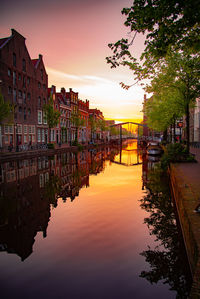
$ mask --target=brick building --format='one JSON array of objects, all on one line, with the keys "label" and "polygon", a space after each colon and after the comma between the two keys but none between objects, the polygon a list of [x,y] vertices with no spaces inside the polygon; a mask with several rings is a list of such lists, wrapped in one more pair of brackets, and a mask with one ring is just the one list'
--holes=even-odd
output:
[{"label": "brick building", "polygon": [[[70,89],[69,87],[69,92],[66,92],[66,97],[67,101],[71,102],[70,103],[71,109],[71,114],[78,115],[78,92],[74,92],[71,87]],[[73,142],[75,139],[76,132],[76,128],[74,124],[72,122],[71,125],[71,137],[70,142]]]},{"label": "brick building", "polygon": [[14,110],[14,119],[12,123],[5,120],[0,130],[0,147],[7,148],[11,143],[17,150],[22,146],[26,147],[29,144],[33,144],[45,142],[47,135],[47,124],[46,124],[42,109],[43,105],[47,100],[47,95],[48,77],[43,62],[42,55],[39,55],[38,59],[31,59],[25,44],[25,38],[15,30],[11,29],[12,35],[6,38],[0,39],[0,85],[4,100],[13,104]]},{"label": "brick building", "polygon": [[89,130],[88,126],[89,122],[89,102],[87,99],[86,102],[82,101],[83,100],[78,100],[78,109],[80,117],[84,120],[84,126],[82,126],[79,130],[78,135],[78,139],[79,143],[88,143],[89,139]]}]

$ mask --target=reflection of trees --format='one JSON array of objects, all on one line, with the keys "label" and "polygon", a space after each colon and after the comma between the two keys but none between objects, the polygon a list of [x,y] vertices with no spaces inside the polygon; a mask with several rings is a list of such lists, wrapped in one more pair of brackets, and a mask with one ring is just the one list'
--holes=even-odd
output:
[{"label": "reflection of trees", "polygon": [[165,283],[169,284],[171,290],[177,291],[177,298],[187,298],[189,293],[191,282],[190,272],[188,264],[184,263],[187,259],[181,234],[177,227],[173,206],[170,197],[170,193],[167,181],[161,170],[157,168],[148,174],[147,192],[143,199],[141,199],[141,208],[146,210],[150,215],[149,217],[144,219],[144,223],[146,223],[150,231],[150,234],[155,236],[157,241],[159,241],[159,245],[152,249],[148,246],[148,250],[142,252],[141,255],[145,257],[146,261],[150,264],[151,269],[148,271],[142,271],[140,276],[147,279],[151,284],[156,283],[161,280]]},{"label": "reflection of trees", "polygon": [[55,208],[57,207],[57,201],[59,194],[61,190],[61,182],[60,178],[56,175],[50,175],[49,181],[47,182],[45,186],[45,190],[44,194],[45,198],[49,200],[50,204]]}]

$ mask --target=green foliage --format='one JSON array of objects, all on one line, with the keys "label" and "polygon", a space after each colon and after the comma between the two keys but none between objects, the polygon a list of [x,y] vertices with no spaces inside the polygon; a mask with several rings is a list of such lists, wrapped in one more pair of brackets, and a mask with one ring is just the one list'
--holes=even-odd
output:
[{"label": "green foliage", "polygon": [[185,146],[179,143],[174,143],[176,144],[168,144],[166,147],[165,153],[163,155],[161,159],[161,167],[165,170],[166,170],[170,163],[183,162],[196,162],[195,157],[187,152],[187,150]]},{"label": "green foliage", "polygon": [[114,55],[106,58],[111,67],[115,67],[120,65],[127,65],[137,73],[137,76],[140,76],[140,67],[136,60],[129,51],[130,46],[134,45],[134,41],[137,34],[141,34],[145,35],[145,49],[141,56],[141,60],[145,58],[144,68],[153,71],[153,64],[166,55],[169,48],[178,49],[184,49],[189,48],[192,53],[197,53],[200,49],[200,31],[199,27],[200,23],[199,13],[200,7],[200,2],[197,0],[172,1],[156,0],[143,0],[145,1],[137,0],[133,2],[130,8],[125,8],[121,11],[127,18],[124,24],[129,28],[130,36],[131,41],[123,38],[115,43],[107,45],[112,49]]},{"label": "green foliage", "polygon": [[189,109],[195,102],[200,93],[200,56],[197,54],[192,56],[188,51],[182,52],[173,52],[169,51],[165,59],[163,59],[161,63],[157,65],[157,73],[146,88],[146,92],[153,93],[153,97],[147,102],[144,110],[146,113],[149,127],[155,130],[164,131],[179,118],[184,115],[186,115],[187,148],[189,152]]},{"label": "green foliage", "polygon": [[77,128],[78,128],[85,125],[85,120],[81,118],[81,114],[79,113],[72,113],[71,117],[71,121],[73,125]]},{"label": "green foliage", "polygon": [[43,111],[44,111],[48,126],[50,129],[56,127],[59,122],[60,114],[60,112],[59,111],[54,109],[53,99],[54,98],[50,97],[49,103],[44,105],[43,107]]},{"label": "green foliage", "polygon": [[99,129],[103,132],[104,131],[108,131],[109,129],[107,125],[106,126],[106,122],[103,118],[102,120],[98,120],[97,123],[97,127],[99,127]]},{"label": "green foliage", "polygon": [[1,125],[3,121],[6,120],[9,122],[12,122],[13,120],[13,110],[14,112],[13,106],[9,103],[4,101],[4,99],[2,94],[0,91],[0,123]]}]

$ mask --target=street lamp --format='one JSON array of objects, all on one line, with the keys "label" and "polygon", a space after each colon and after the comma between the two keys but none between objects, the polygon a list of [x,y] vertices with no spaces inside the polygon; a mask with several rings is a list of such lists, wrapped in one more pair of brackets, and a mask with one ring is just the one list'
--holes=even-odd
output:
[{"label": "street lamp", "polygon": [[179,121],[178,126],[180,129],[180,141],[181,143],[181,139],[182,131],[183,123],[181,121],[180,123]]}]

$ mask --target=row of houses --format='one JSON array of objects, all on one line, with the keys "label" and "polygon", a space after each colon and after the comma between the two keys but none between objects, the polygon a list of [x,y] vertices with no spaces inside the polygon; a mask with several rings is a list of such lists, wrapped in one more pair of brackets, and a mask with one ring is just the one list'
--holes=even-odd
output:
[{"label": "row of houses", "polygon": [[[0,89],[5,101],[11,103],[14,108],[14,119],[5,119],[0,125],[0,148],[5,149],[10,149],[15,148],[18,150],[36,146],[41,146],[49,142],[61,145],[63,143],[70,146],[75,139],[77,127],[72,121],[71,116],[75,114],[84,120],[84,124],[78,130],[78,141],[82,143],[88,143],[93,139],[98,140],[108,138],[105,132],[102,132],[101,128],[97,127],[94,135],[89,120],[92,117],[96,121],[105,119],[102,113],[99,109],[90,109],[88,100],[84,101],[79,99],[79,94],[71,89],[67,91],[63,88],[58,92],[55,85],[48,88],[48,75],[46,71],[41,53],[36,59],[31,59],[25,43],[25,38],[15,30],[11,29],[12,36],[0,39]],[[57,127],[49,130],[43,107],[47,103],[52,96],[54,108],[60,112],[60,118]]]}]

